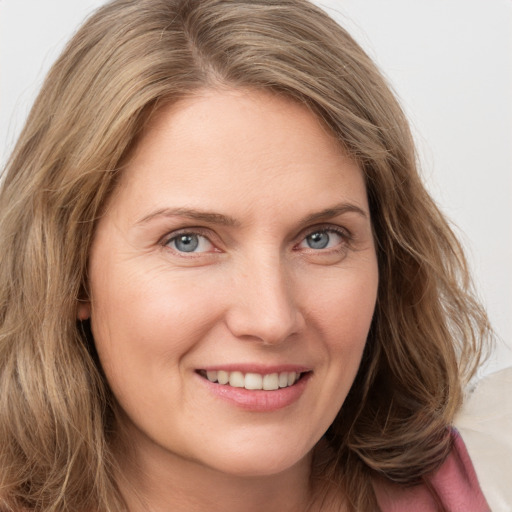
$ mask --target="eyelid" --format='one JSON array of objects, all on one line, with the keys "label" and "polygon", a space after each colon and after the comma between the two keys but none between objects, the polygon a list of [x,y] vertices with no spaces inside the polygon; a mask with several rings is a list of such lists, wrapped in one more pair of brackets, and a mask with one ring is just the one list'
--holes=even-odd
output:
[{"label": "eyelid", "polygon": [[[190,227],[186,227],[177,229],[169,232],[160,239],[159,243],[162,247],[166,247],[181,256],[187,254],[186,258],[194,255],[211,253],[212,252],[220,252],[217,242],[216,244],[212,239],[214,234],[209,229],[198,227]],[[194,235],[206,238],[215,250],[211,251],[184,253],[171,248],[168,244],[174,239],[182,235]]]},{"label": "eyelid", "polygon": [[[219,242],[215,240],[217,237],[210,229],[196,226],[187,226],[185,227],[173,230],[165,234],[158,242],[162,247],[167,247],[168,249],[181,256],[190,257],[201,254],[206,254],[214,252],[223,252],[219,247]],[[294,250],[303,249],[298,247],[300,243],[304,241],[306,237],[316,232],[333,232],[337,234],[342,238],[344,242],[338,246],[328,249],[321,250],[315,249],[310,249],[315,252],[326,252],[339,250],[340,246],[345,247],[349,246],[353,240],[353,236],[350,230],[342,226],[334,224],[327,224],[323,223],[310,226],[302,231],[297,237],[297,240],[293,247]],[[205,238],[214,246],[214,251],[206,251],[198,253],[192,252],[187,254],[173,249],[168,246],[169,242],[178,237],[186,234],[197,235]]]},{"label": "eyelid", "polygon": [[306,237],[314,233],[319,232],[333,232],[340,235],[348,244],[353,240],[353,236],[350,230],[344,227],[338,225],[328,224],[319,224],[317,225],[311,226],[306,229],[302,231],[298,238],[298,243],[302,242]]}]

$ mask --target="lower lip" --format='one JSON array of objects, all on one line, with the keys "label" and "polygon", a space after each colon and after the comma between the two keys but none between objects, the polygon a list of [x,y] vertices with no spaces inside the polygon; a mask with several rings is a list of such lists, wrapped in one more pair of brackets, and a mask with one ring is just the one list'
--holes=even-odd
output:
[{"label": "lower lip", "polygon": [[270,391],[260,390],[249,390],[211,382],[203,377],[198,376],[211,393],[228,402],[242,409],[257,412],[272,412],[289,406],[298,401],[304,391],[311,376],[311,372],[307,372],[293,385],[288,387]]}]

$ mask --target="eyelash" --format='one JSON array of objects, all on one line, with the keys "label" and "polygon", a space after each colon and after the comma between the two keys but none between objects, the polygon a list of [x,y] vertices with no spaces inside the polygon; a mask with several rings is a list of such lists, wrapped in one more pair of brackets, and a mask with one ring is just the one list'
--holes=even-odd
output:
[{"label": "eyelash", "polygon": [[296,247],[310,236],[317,233],[334,233],[338,235],[342,238],[342,243],[332,248],[324,249],[316,249],[310,248],[310,250],[316,253],[328,253],[336,251],[344,250],[351,245],[353,238],[351,232],[346,229],[339,226],[331,225],[320,225],[318,226],[314,226],[308,230],[302,235],[299,243],[294,246],[294,248]]},{"label": "eyelash", "polygon": [[[344,250],[353,242],[353,237],[350,231],[339,226],[331,225],[318,225],[310,228],[300,235],[300,239],[293,247],[294,250],[301,250],[298,246],[310,236],[316,233],[334,233],[338,235],[342,238],[343,242],[333,248],[319,249],[309,248],[310,251],[317,253],[327,253]],[[168,234],[160,241],[160,245],[173,251],[174,253],[184,257],[190,257],[197,254],[204,254],[211,251],[206,251],[197,253],[193,252],[188,253],[170,248],[169,244],[181,236],[188,235],[193,235],[206,238],[216,248],[216,244],[211,239],[211,231],[200,228],[193,227],[181,229]],[[210,252],[220,252],[217,248],[217,251]]]},{"label": "eyelash", "polygon": [[[210,244],[215,247],[215,243],[211,241],[212,236],[210,230],[205,230],[201,228],[192,227],[190,228],[186,228],[170,233],[163,238],[160,243],[163,247],[172,250],[174,253],[184,257],[190,257],[196,254],[205,254],[205,252],[198,253],[192,252],[188,253],[170,248],[169,245],[172,241],[177,239],[181,236],[189,235],[202,237],[208,240]],[[212,252],[218,252],[217,250]]]}]

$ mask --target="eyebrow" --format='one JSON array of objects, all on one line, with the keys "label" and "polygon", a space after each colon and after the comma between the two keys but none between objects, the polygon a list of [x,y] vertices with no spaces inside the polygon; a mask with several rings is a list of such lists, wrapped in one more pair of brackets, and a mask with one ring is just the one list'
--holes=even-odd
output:
[{"label": "eyebrow", "polygon": [[355,213],[360,215],[365,218],[368,218],[368,214],[361,208],[353,204],[349,203],[340,203],[340,204],[327,208],[319,212],[311,213],[313,214],[308,215],[302,219],[301,224],[308,224],[316,221],[332,219],[333,218],[346,213]]},{"label": "eyebrow", "polygon": [[[188,208],[162,208],[151,213],[140,219],[136,224],[145,224],[153,219],[157,217],[183,217],[203,222],[231,227],[238,227],[241,225],[239,221],[229,216],[220,213],[204,211]],[[362,209],[354,204],[346,203],[341,203],[325,209],[305,216],[300,222],[300,224],[308,224],[317,221],[330,219],[346,213],[355,213],[367,218],[368,214]]]},{"label": "eyebrow", "polygon": [[151,213],[145,216],[136,223],[139,224],[144,224],[152,220],[153,218],[162,216],[165,217],[183,217],[208,223],[233,227],[239,226],[240,224],[237,220],[229,216],[220,213],[210,212],[187,208],[162,208]]}]

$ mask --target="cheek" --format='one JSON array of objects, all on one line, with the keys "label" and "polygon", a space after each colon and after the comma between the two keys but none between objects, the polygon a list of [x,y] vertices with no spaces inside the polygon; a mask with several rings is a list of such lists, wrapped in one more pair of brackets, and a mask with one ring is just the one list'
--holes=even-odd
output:
[{"label": "cheek", "polygon": [[315,287],[309,282],[307,300],[308,308],[307,313],[308,317],[307,322],[311,335],[310,350],[314,353],[321,353],[318,375],[318,392],[314,400],[314,405],[310,411],[311,417],[319,418],[318,427],[315,432],[319,438],[332,423],[339,412],[352,385],[360,365],[374,311],[377,292],[378,276],[375,264],[370,264],[362,271],[344,269],[325,279],[317,277]]},{"label": "cheek", "polygon": [[[325,286],[322,293],[317,293],[311,300],[312,307],[311,320],[313,327],[323,338],[329,370],[329,385],[337,389],[336,396],[344,398],[351,387],[359,367],[374,313],[378,286],[378,275],[376,262],[367,266],[364,272],[346,273],[338,279]],[[341,400],[337,405],[338,409],[342,404]]]},{"label": "cheek", "polygon": [[195,279],[193,284],[187,279],[177,278],[164,272],[132,271],[120,264],[102,267],[102,271],[94,274],[91,283],[93,294],[91,318],[92,331],[100,360],[109,381],[130,381],[139,382],[141,378],[149,378],[153,375],[158,375],[161,368],[173,364],[178,364],[179,360],[191,350],[211,324],[215,315],[212,298],[207,293],[206,283],[201,285]]},{"label": "cheek", "polygon": [[334,277],[328,278],[311,283],[302,290],[302,294],[308,297],[308,309],[310,318],[319,332],[323,332],[333,343],[333,348],[341,349],[364,344],[366,339],[373,315],[376,303],[378,284],[378,274],[376,262],[370,261],[364,268],[352,271],[343,271]]},{"label": "cheek", "polygon": [[[187,397],[184,386],[187,356],[198,346],[211,325],[212,301],[205,298],[197,299],[196,295],[199,290],[165,280],[146,283],[134,279],[121,289],[111,290],[96,302],[91,319],[93,335],[99,358],[109,386],[121,409],[136,424],[145,425],[147,420],[151,418],[148,428],[152,425],[161,423],[166,415],[183,408]],[[166,408],[162,404],[172,404],[172,408]],[[193,298],[195,307],[190,306]]]}]

